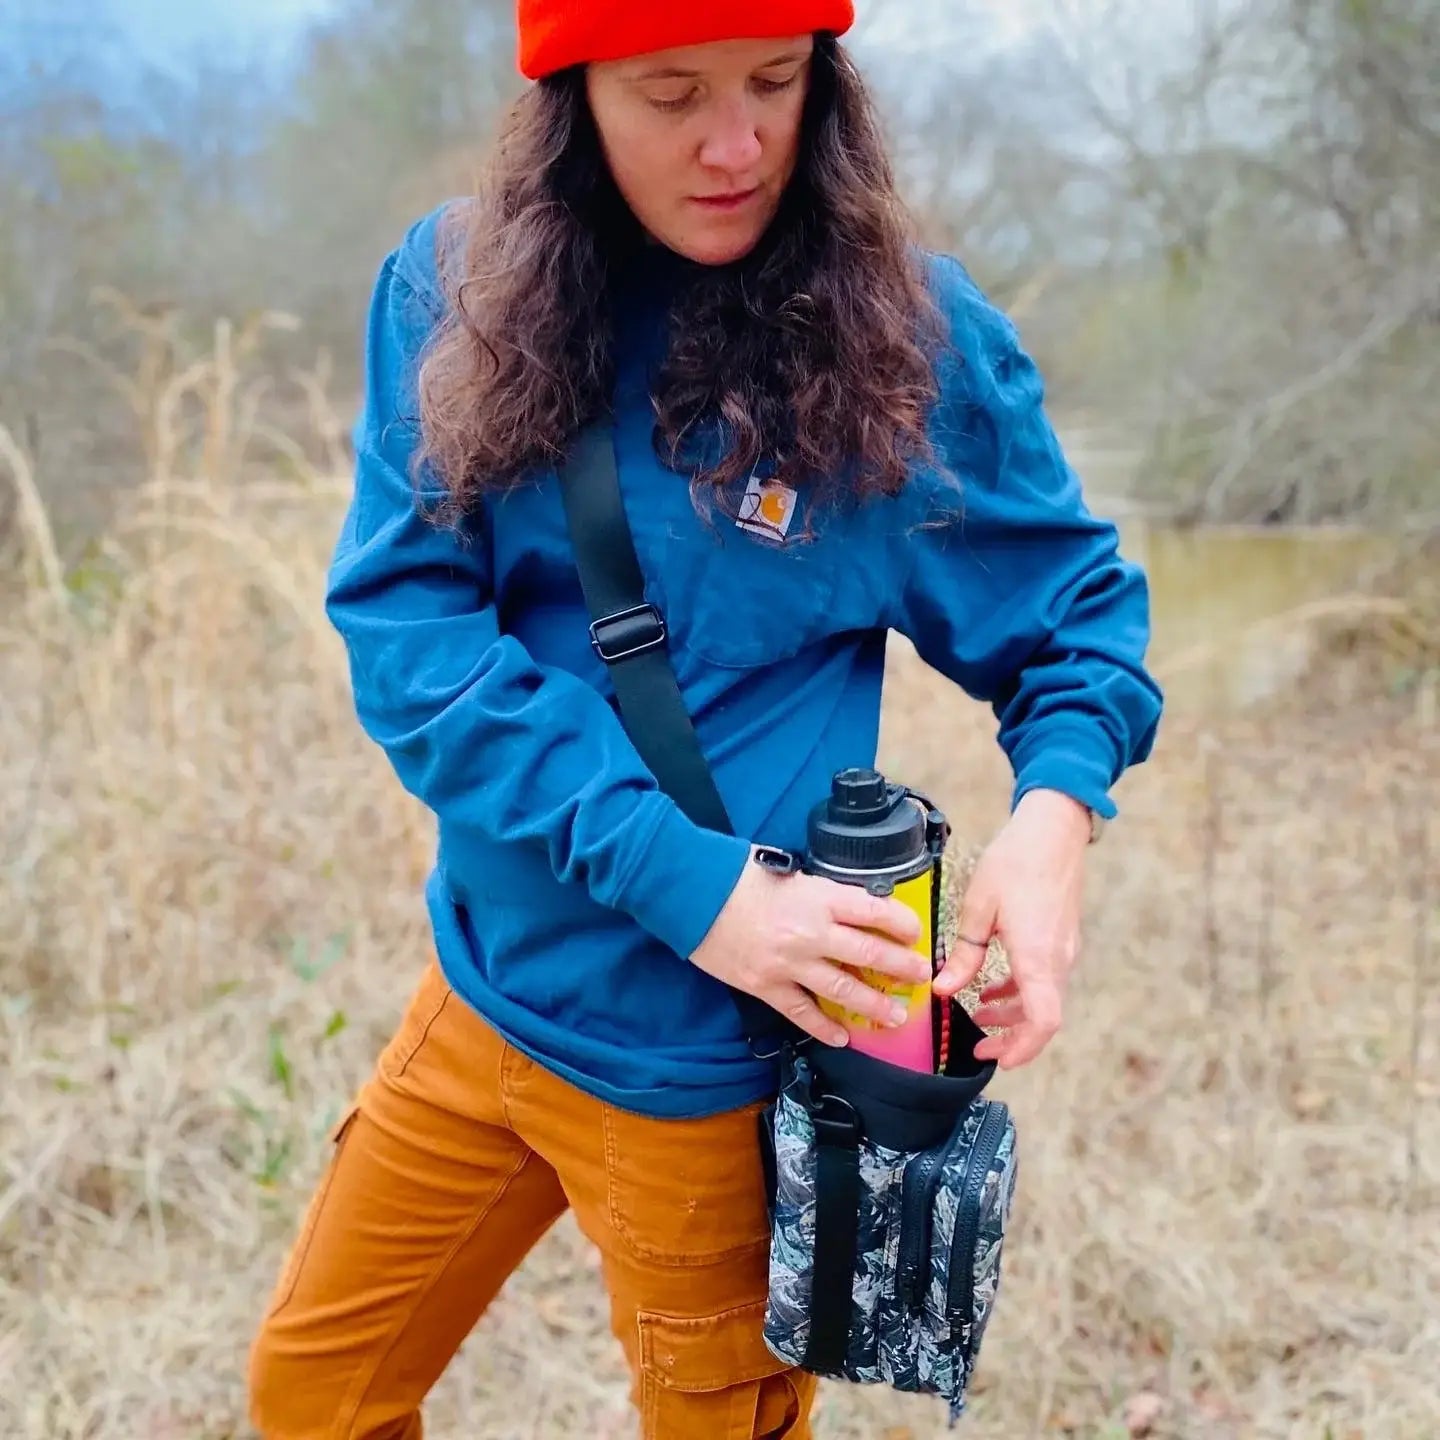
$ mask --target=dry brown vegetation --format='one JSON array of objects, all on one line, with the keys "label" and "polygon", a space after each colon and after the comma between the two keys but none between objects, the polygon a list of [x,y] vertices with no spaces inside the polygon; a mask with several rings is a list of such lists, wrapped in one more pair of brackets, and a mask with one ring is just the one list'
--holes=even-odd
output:
[{"label": "dry brown vegetation", "polygon": [[[0,1436],[17,1440],[211,1440],[242,1435],[245,1349],[300,1205],[323,1163],[324,1134],[386,1037],[427,951],[420,887],[430,856],[430,828],[354,725],[339,644],[322,620],[321,579],[346,482],[295,460],[284,483],[214,460],[238,443],[222,346],[211,369],[189,376],[202,400],[194,438],[159,448],[172,458],[79,565],[62,566],[23,455],[7,438],[0,456],[21,494],[25,581],[4,591],[0,640]],[[1156,758],[1121,783],[1123,818],[1094,854],[1086,946],[1065,1033],[1040,1063],[996,1086],[1017,1109],[1024,1150],[1014,1236],[967,1433],[992,1440],[1049,1435],[1082,1440],[1429,1440],[1440,1431],[1440,965],[1436,947],[1440,741],[1426,691],[1337,690],[1335,668],[1286,703],[1218,721],[1171,713]],[[444,1379],[430,1406],[431,1434],[461,1440],[628,1435],[625,1383],[594,1267],[573,1226],[563,1222],[517,1276]],[[882,758],[888,771],[935,792],[957,823],[957,857],[979,845],[1004,813],[1007,782],[988,717],[895,647]],[[816,1428],[823,1440],[917,1440],[946,1433],[936,1404],[824,1386]]]}]

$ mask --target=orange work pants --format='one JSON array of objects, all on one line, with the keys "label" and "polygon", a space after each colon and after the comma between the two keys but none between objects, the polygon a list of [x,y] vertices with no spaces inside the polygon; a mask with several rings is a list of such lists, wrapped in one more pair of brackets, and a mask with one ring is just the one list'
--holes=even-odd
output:
[{"label": "orange work pants", "polygon": [[264,1440],[421,1440],[421,1402],[505,1280],[568,1205],[600,1254],[615,1332],[629,1361],[644,1440],[808,1440],[814,1379],[775,1360],[761,1340],[767,1281],[767,1232],[754,1106],[700,1120],[657,1120],[624,1112],[574,1088],[505,1043],[454,993],[432,961],[398,1029],[335,1135],[334,1151],[278,1282],[251,1354],[251,1415]]}]

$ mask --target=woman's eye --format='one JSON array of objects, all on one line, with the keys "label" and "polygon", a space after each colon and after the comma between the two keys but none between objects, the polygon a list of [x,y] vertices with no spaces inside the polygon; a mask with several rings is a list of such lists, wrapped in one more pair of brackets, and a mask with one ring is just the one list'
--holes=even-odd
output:
[{"label": "woman's eye", "polygon": [[[663,112],[679,112],[691,107],[698,93],[698,87],[693,87],[681,96],[646,96],[648,103],[654,108]],[[756,76],[753,81],[754,89],[763,96],[773,96],[792,89],[800,77],[801,71],[797,71],[783,80]]]},{"label": "woman's eye", "polygon": [[688,108],[696,93],[693,88],[680,97],[661,97],[653,96],[647,97],[650,105],[659,110],[667,112],[675,112]]},{"label": "woman's eye", "polygon": [[797,71],[784,80],[776,80],[764,77],[757,77],[755,83],[757,88],[761,94],[768,95],[778,94],[790,89],[794,86],[801,72]]}]

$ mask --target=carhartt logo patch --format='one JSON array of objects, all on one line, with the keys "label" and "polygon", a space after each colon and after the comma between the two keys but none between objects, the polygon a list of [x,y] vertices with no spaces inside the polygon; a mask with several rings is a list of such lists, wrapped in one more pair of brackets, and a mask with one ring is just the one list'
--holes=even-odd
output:
[{"label": "carhartt logo patch", "polygon": [[742,501],[736,523],[742,529],[774,539],[786,538],[797,508],[797,492],[781,482],[752,476]]}]

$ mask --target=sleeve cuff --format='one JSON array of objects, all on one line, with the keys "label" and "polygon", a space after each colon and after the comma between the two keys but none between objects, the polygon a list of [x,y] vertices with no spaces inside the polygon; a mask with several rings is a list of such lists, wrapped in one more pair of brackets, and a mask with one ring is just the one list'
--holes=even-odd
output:
[{"label": "sleeve cuff", "polygon": [[620,892],[617,904],[683,959],[688,959],[702,943],[736,886],[753,850],[749,840],[698,827],[675,804],[667,800],[667,806],[650,840]]},{"label": "sleeve cuff", "polygon": [[1117,776],[1118,762],[1116,747],[1101,728],[1068,727],[1063,730],[1042,731],[1026,737],[1011,757],[1015,775],[1012,808],[1031,790],[1050,789],[1069,795],[1107,820],[1114,818],[1118,809],[1108,793]]}]

